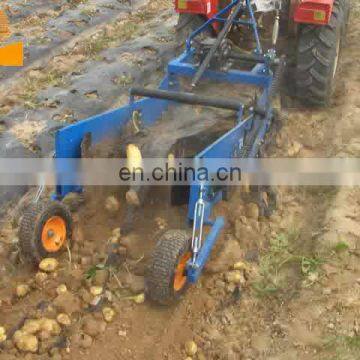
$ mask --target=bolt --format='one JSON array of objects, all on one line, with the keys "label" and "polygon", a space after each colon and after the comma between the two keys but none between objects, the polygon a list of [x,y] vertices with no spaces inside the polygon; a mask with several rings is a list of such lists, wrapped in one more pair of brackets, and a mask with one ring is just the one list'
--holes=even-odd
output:
[{"label": "bolt", "polygon": [[52,230],[50,230],[47,232],[47,236],[50,238],[52,238],[55,234],[56,233]]}]

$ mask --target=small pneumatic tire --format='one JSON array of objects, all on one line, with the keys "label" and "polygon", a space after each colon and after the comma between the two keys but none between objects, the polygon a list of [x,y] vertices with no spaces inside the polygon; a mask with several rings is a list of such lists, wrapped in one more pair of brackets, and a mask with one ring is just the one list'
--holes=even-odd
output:
[{"label": "small pneumatic tire", "polygon": [[189,286],[189,283],[186,274],[186,264],[191,258],[191,238],[188,232],[183,230],[169,230],[163,234],[154,249],[150,263],[147,270],[146,279],[146,296],[151,300],[162,305],[169,305],[175,302],[185,293]]},{"label": "small pneumatic tire", "polygon": [[38,263],[44,258],[49,257],[55,257],[59,255],[66,246],[71,246],[72,230],[72,217],[70,212],[64,204],[56,201],[51,201],[47,202],[41,202],[30,204],[24,212],[20,221],[19,232],[19,242],[22,253],[27,261]]}]

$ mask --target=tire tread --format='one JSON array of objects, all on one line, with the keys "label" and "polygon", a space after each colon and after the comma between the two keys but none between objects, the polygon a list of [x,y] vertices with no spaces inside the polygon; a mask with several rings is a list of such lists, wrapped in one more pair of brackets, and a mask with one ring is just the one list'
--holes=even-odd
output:
[{"label": "tire tread", "polygon": [[146,295],[153,301],[163,305],[168,305],[177,300],[181,296],[187,286],[186,285],[183,291],[175,292],[173,288],[173,280],[174,272],[179,256],[185,253],[189,249],[190,241],[190,236],[187,231],[181,230],[170,230],[164,233],[156,245],[152,255],[151,261],[148,267],[146,277]]},{"label": "tire tread", "polygon": [[347,20],[346,15],[346,6],[347,0],[335,0],[331,17],[329,24],[325,26],[302,25],[300,29],[297,57],[296,84],[298,98],[307,105],[314,106],[324,106],[328,105],[334,88],[334,79],[332,75],[337,41],[339,36],[343,37],[344,35]]}]

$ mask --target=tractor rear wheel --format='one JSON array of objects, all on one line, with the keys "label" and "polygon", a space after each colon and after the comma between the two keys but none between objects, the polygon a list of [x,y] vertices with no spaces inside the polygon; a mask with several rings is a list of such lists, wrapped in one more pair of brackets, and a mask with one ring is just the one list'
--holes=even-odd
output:
[{"label": "tractor rear wheel", "polygon": [[325,106],[329,105],[331,97],[334,92],[337,68],[343,40],[345,36],[348,13],[348,0],[335,0],[330,21],[328,25],[321,26],[305,24],[300,27],[297,54],[296,87],[298,97],[304,104],[312,106]]},{"label": "tractor rear wheel", "polygon": [[52,201],[50,202],[42,202],[31,204],[24,212],[20,221],[19,232],[19,242],[23,255],[32,262],[39,263],[43,258],[50,257],[57,257],[71,240],[72,230],[72,220],[71,213],[65,205],[59,202]]},{"label": "tractor rear wheel", "polygon": [[151,262],[148,267],[146,277],[146,295],[153,301],[162,305],[169,305],[179,299],[186,291],[189,285],[186,273],[186,265],[191,256],[191,238],[188,232],[183,230],[169,230],[163,234],[156,246],[152,256]]}]

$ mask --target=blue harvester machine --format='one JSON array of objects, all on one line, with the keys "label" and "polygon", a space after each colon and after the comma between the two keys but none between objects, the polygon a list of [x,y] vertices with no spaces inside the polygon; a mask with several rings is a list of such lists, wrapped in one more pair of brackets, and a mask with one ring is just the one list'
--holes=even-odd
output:
[{"label": "blue harvester machine", "polygon": [[[136,112],[140,115],[143,126],[150,126],[156,121],[172,106],[183,104],[207,106],[237,111],[237,120],[234,127],[197,155],[195,159],[201,161],[202,166],[207,166],[207,162],[212,160],[237,157],[250,158],[258,156],[260,146],[274,118],[274,112],[271,101],[277,91],[285,61],[276,55],[275,46],[277,41],[279,25],[279,15],[275,21],[272,48],[264,53],[259,37],[257,24],[250,0],[234,0],[229,5],[191,34],[186,43],[186,49],[182,55],[168,63],[167,72],[158,89],[134,88],[130,89],[130,101],[128,105],[90,118],[59,130],[56,136],[55,158],[66,159],[80,158],[82,143],[86,135],[90,133],[92,143],[96,144],[113,136],[118,136]],[[224,217],[212,218],[213,206],[224,197],[226,189],[205,183],[193,182],[190,187],[190,193],[188,205],[188,220],[193,226],[192,236],[180,229],[166,232],[156,246],[146,278],[146,286],[147,296],[158,303],[168,304],[180,297],[191,283],[196,283],[224,226]],[[36,261],[56,255],[71,236],[71,215],[61,201],[68,193],[82,191],[81,187],[58,183],[52,201],[45,204],[34,203],[24,216],[20,226],[20,239],[23,251]],[[193,87],[203,80],[233,84],[245,84],[255,86],[259,94],[251,104],[242,104],[238,100],[214,98],[181,91],[180,78],[189,78]],[[231,42],[226,38],[233,26],[245,26],[253,32],[256,49],[252,52],[236,52],[231,49]],[[201,42],[204,34],[211,28],[214,22],[221,24],[218,36],[199,48],[193,45]],[[231,62],[232,66],[224,71],[223,62]],[[203,228],[207,227],[206,236]],[[136,96],[144,99],[136,100]]]}]

